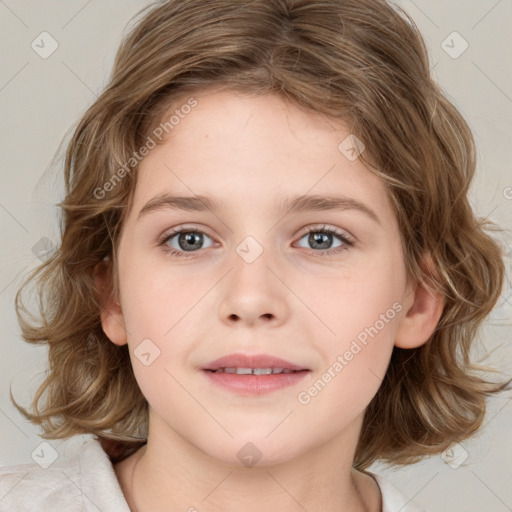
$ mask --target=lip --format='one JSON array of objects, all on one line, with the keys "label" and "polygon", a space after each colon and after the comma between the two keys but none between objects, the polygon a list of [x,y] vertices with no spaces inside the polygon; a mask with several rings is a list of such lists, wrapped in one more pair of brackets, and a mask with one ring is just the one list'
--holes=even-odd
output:
[{"label": "lip", "polygon": [[[202,368],[202,372],[210,382],[238,395],[262,395],[295,385],[305,377],[311,370],[277,357],[265,354],[252,355],[238,354],[232,354],[212,361]],[[219,368],[233,368],[231,367],[248,368],[279,368],[292,370],[296,373],[287,373],[263,375],[257,375],[225,373],[214,373]]]},{"label": "lip", "polygon": [[266,354],[255,354],[249,355],[238,353],[234,353],[217,359],[209,363],[202,369],[215,371],[219,368],[237,367],[252,368],[280,368],[293,370],[295,371],[308,370],[308,368],[303,367],[277,357]]}]

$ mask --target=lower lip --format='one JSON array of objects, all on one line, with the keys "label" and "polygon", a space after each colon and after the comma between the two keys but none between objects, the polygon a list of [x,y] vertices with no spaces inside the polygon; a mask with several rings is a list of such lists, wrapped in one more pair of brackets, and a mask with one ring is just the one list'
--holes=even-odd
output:
[{"label": "lower lip", "polygon": [[213,383],[236,393],[246,395],[260,395],[269,393],[287,387],[295,385],[311,372],[307,370],[283,374],[255,375],[241,375],[229,373],[217,373],[210,371],[202,370]]}]

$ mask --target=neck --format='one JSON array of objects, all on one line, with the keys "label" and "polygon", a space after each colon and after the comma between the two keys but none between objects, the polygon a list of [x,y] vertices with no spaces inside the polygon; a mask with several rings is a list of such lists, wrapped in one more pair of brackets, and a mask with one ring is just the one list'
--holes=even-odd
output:
[{"label": "neck", "polygon": [[278,509],[284,512],[314,511],[329,512],[349,511],[354,512],[381,512],[380,490],[374,479],[352,468],[353,453],[346,449],[346,435],[328,442],[305,453],[301,452],[276,464],[249,467],[217,460],[193,446],[172,430],[163,437],[150,430],[148,443],[130,457],[114,467],[129,506],[132,512],[156,512],[174,510],[209,512],[221,510],[228,512],[243,510],[249,512]]}]

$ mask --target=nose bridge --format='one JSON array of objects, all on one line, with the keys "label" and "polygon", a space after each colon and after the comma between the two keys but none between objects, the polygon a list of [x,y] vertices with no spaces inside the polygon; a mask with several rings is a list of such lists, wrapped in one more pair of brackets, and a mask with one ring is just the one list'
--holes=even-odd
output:
[{"label": "nose bridge", "polygon": [[251,287],[267,288],[269,279],[272,274],[269,269],[274,259],[271,254],[272,249],[268,245],[264,246],[252,236],[248,236],[235,247],[234,268],[232,272],[232,280],[242,284],[245,283]]},{"label": "nose bridge", "polygon": [[233,267],[227,278],[223,288],[219,309],[219,313],[222,321],[227,322],[237,321],[252,324],[260,319],[277,323],[284,321],[287,314],[286,293],[286,288],[276,276],[275,263],[271,248],[264,247],[262,243],[254,236],[248,235],[234,248]]}]

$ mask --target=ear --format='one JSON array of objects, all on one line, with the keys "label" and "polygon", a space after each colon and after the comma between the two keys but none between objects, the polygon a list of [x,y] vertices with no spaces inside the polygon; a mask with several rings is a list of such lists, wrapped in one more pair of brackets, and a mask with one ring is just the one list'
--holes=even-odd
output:
[{"label": "ear", "polygon": [[[400,319],[395,337],[395,346],[406,349],[419,347],[427,342],[433,333],[438,324],[440,318],[442,314],[445,302],[443,295],[435,291],[423,280],[413,285],[409,284],[404,300],[406,314]],[[426,276],[437,276],[436,270],[429,252],[424,257],[421,266]]]},{"label": "ear", "polygon": [[120,346],[127,344],[127,339],[123,313],[112,285],[112,275],[110,261],[108,257],[94,266],[93,273],[93,278],[96,289],[101,299],[101,311],[100,313],[103,330],[109,339],[115,344]]}]

